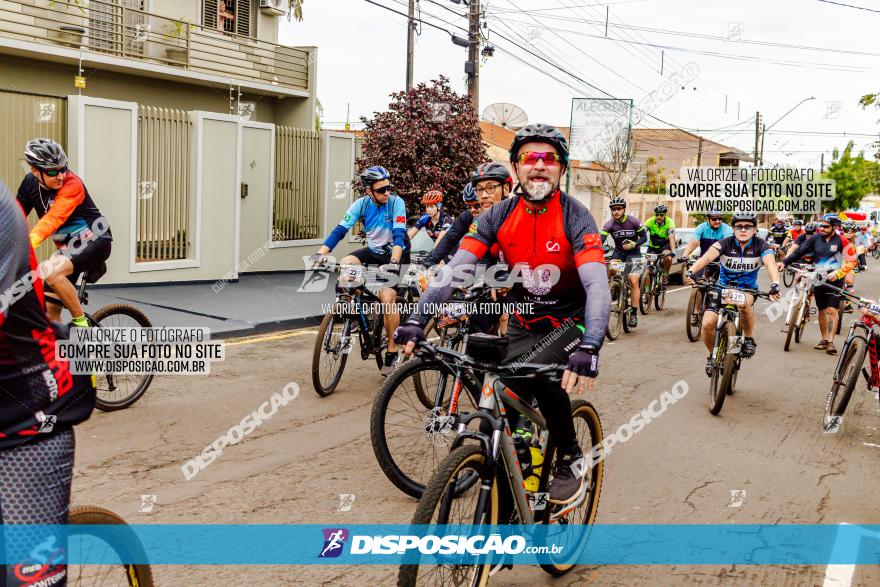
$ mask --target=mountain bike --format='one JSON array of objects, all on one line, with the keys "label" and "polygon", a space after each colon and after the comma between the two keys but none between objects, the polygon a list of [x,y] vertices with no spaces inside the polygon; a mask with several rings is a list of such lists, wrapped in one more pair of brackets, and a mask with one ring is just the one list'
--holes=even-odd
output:
[{"label": "mountain bike", "polygon": [[631,265],[630,272],[640,272],[643,268],[643,262],[640,258],[635,260],[625,261],[616,259],[608,260],[609,286],[611,297],[611,303],[609,320],[606,329],[606,335],[609,340],[617,340],[622,329],[626,334],[631,331],[628,321],[629,312],[634,310],[630,304],[631,292],[631,287],[627,278],[626,271],[627,262]]},{"label": "mountain bike", "polygon": [[[105,411],[114,411],[129,407],[144,395],[152,382],[153,374],[117,374],[111,372],[96,375],[96,408]],[[152,324],[145,314],[138,308],[125,304],[112,304],[101,308],[92,314],[86,312],[85,315],[90,327],[99,328],[151,328]],[[107,271],[106,263],[102,263],[99,267],[83,273],[76,284],[79,301],[84,306],[88,305],[88,286],[98,281]],[[48,300],[67,309],[58,296],[47,290],[45,294]]]},{"label": "mountain bike", "polygon": [[[827,398],[824,417],[824,429],[828,432],[836,432],[842,422],[844,412],[851,398],[860,373],[864,376],[870,389],[880,390],[880,365],[878,365],[878,350],[880,350],[880,333],[876,327],[880,327],[880,305],[876,302],[843,292],[840,294],[850,298],[860,307],[861,317],[851,323],[848,335],[839,355],[839,359],[833,374],[833,382]],[[862,366],[867,355],[869,359],[870,372]]]},{"label": "mountain bike", "polygon": [[[312,368],[312,384],[318,395],[325,397],[333,393],[340,381],[355,339],[359,341],[360,354],[362,361],[373,357],[380,371],[384,364],[388,341],[384,323],[384,309],[379,296],[367,287],[367,268],[361,265],[341,266],[331,268],[339,273],[334,304],[324,317],[319,327],[313,351]],[[401,321],[405,320],[406,310],[419,296],[418,288],[415,284],[397,285],[396,302]]]},{"label": "mountain bike", "polygon": [[[473,395],[470,390],[478,388],[477,376],[472,370],[423,357],[412,358],[388,377],[374,400],[370,422],[371,443],[378,462],[386,477],[399,489],[412,497],[419,498],[438,465],[447,453],[454,439],[459,416],[463,412],[473,411],[479,403],[479,394]],[[470,319],[465,306],[490,299],[491,289],[476,287],[447,304],[436,318],[437,341],[428,341],[438,346],[462,352],[467,348]],[[471,386],[462,385],[465,378],[470,380]]]},{"label": "mountain bike", "polygon": [[[702,322],[706,306],[706,301],[704,288],[700,287],[694,287],[690,294],[685,315],[686,325],[686,333],[690,342],[697,342],[700,338],[702,330]],[[719,263],[715,260],[703,270],[704,280],[707,284],[714,284],[717,278]],[[688,259],[682,259],[682,262],[687,263],[688,269],[695,261]]]},{"label": "mountain bike", "polygon": [[812,265],[794,264],[786,268],[785,274],[794,276],[795,288],[794,296],[788,306],[784,327],[786,334],[784,346],[784,351],[789,352],[792,337],[796,343],[800,342],[806,327],[812,315],[813,284],[816,283],[817,273]]},{"label": "mountain bike", "polygon": [[[579,444],[587,456],[581,463],[585,481],[577,500],[565,505],[550,504],[547,491],[556,449],[543,418],[529,403],[503,384],[500,379],[528,379],[540,376],[558,379],[564,369],[562,365],[519,364],[497,365],[506,352],[505,339],[484,335],[471,335],[468,348],[471,357],[423,342],[417,347],[424,358],[448,364],[450,369],[459,368],[483,373],[482,386],[464,377],[462,382],[474,396],[480,398],[478,410],[459,415],[457,435],[451,451],[439,466],[425,489],[412,520],[413,525],[473,525],[490,527],[500,523],[536,524],[564,524],[584,529],[580,532],[571,532],[575,542],[563,547],[564,554],[541,567],[549,573],[557,577],[571,570],[586,544],[597,510],[604,468],[601,449],[602,429],[598,413],[587,400],[572,401],[572,412]],[[421,564],[421,558],[413,564],[401,564],[398,576],[398,585],[486,585],[493,560],[488,558],[464,564]],[[533,428],[532,443],[528,448],[529,456],[535,448],[543,457],[540,475],[521,460],[506,415],[511,408],[527,418]],[[514,509],[509,518],[502,519],[499,502],[502,490],[510,493]],[[538,477],[537,492],[526,491],[524,478]],[[472,422],[483,423],[476,431],[467,429]],[[597,458],[590,458],[592,446]],[[491,427],[491,434],[483,430]]]},{"label": "mountain bike", "polygon": [[769,294],[753,289],[727,287],[716,284],[709,284],[700,279],[696,284],[707,289],[706,296],[720,296],[720,304],[714,342],[709,365],[711,372],[708,393],[710,414],[717,415],[721,410],[726,396],[734,393],[737,376],[743,359],[742,346],[744,339],[739,308],[746,303],[746,293],[769,299]]},{"label": "mountain bike", "polygon": [[660,311],[664,307],[667,288],[663,281],[663,271],[662,262],[666,255],[651,253],[645,255],[647,270],[643,273],[640,283],[640,289],[639,310],[644,315],[649,313],[652,302],[656,310]]},{"label": "mountain bike", "polygon": [[870,252],[871,256],[875,259],[880,259],[880,244],[876,243],[872,243],[871,247],[870,248]]}]

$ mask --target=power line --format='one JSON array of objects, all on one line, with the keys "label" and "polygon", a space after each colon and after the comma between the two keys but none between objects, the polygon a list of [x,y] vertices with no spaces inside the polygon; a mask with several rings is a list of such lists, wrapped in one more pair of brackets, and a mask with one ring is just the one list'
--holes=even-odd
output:
[{"label": "power line", "polygon": [[877,10],[864,7],[847,4],[833,1],[829,0],[819,0],[819,1],[835,5],[852,8],[871,12],[880,13],[880,10]]}]

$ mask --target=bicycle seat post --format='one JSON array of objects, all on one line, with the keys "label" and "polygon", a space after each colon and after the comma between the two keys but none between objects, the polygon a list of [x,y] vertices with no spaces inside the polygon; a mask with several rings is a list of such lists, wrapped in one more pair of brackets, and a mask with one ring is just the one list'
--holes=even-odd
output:
[{"label": "bicycle seat post", "polygon": [[80,303],[84,306],[88,304],[88,300],[87,287],[88,282],[84,274],[83,276],[80,277],[80,282],[78,290],[78,296]]}]

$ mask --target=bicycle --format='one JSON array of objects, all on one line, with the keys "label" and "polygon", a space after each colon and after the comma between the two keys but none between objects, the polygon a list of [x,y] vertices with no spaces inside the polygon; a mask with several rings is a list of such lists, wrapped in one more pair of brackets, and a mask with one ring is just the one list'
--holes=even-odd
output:
[{"label": "bicycle", "polygon": [[816,279],[817,274],[813,265],[804,265],[794,264],[786,268],[785,274],[796,275],[795,295],[788,307],[785,322],[786,337],[783,350],[788,353],[793,336],[796,343],[800,343],[807,324],[809,323],[812,313],[813,285]]},{"label": "bicycle", "polygon": [[870,249],[870,253],[873,259],[880,259],[880,244],[879,244],[875,242],[871,245]]},{"label": "bicycle", "polygon": [[[370,422],[371,441],[376,458],[384,474],[398,489],[415,498],[421,498],[424,488],[453,441],[461,412],[475,410],[479,402],[479,394],[473,395],[470,391],[478,386],[476,376],[470,369],[450,367],[442,362],[416,356],[388,377],[374,400]],[[440,335],[435,345],[461,353],[468,347],[470,317],[463,306],[490,299],[491,289],[477,286],[457,300],[450,302],[436,318],[436,330]],[[463,378],[469,378],[472,386],[463,385]]]},{"label": "bicycle", "polygon": [[[849,297],[857,303],[861,310],[861,317],[851,323],[848,335],[833,374],[833,382],[826,401],[824,420],[824,428],[826,432],[836,432],[842,422],[843,414],[850,400],[860,373],[864,376],[870,389],[880,389],[880,365],[878,365],[878,350],[880,350],[880,333],[874,328],[880,326],[880,305],[876,302],[843,292],[842,295]],[[870,359],[870,372],[863,367],[866,356]]]},{"label": "bicycle", "polygon": [[739,306],[745,303],[747,293],[770,299],[769,295],[754,289],[727,287],[716,284],[709,284],[701,279],[696,285],[715,291],[714,295],[721,295],[721,303],[709,367],[711,371],[708,391],[710,413],[716,415],[720,412],[726,396],[734,394],[736,381],[743,357],[741,352],[744,339],[740,317]]},{"label": "bicycle", "polygon": [[[373,356],[380,371],[384,364],[388,340],[384,324],[384,313],[380,297],[367,287],[365,281],[365,267],[361,265],[351,265],[332,269],[340,274],[336,289],[335,302],[320,323],[313,351],[312,368],[312,380],[314,389],[319,396],[326,397],[334,392],[340,381],[353,345],[353,337],[357,335],[362,360],[366,360]],[[412,304],[419,295],[417,285],[397,285],[396,305],[401,310]],[[401,322],[405,319],[407,313],[401,312]]]},{"label": "bicycle", "polygon": [[663,259],[667,256],[672,255],[670,252],[665,255],[653,253],[647,253],[645,256],[647,269],[641,277],[640,288],[639,311],[644,315],[649,313],[652,301],[656,310],[659,311],[663,309],[665,302],[667,287],[663,279],[664,274],[662,264]]},{"label": "bicycle", "polygon": [[[685,316],[686,324],[686,333],[690,342],[697,342],[700,338],[702,330],[702,322],[706,306],[706,301],[703,289],[699,287],[694,287],[689,297]],[[717,277],[717,273],[719,265],[718,261],[713,261],[704,270],[704,279],[707,283],[714,284]],[[688,269],[695,261],[688,259],[682,259],[681,261],[687,263]]]},{"label": "bicycle", "polygon": [[[96,375],[96,407],[103,411],[114,411],[130,407],[145,394],[153,379],[153,374],[123,374],[105,373]],[[125,304],[112,304],[99,309],[93,314],[85,313],[89,326],[95,328],[109,328],[126,327],[151,328],[152,324],[145,314],[138,308]],[[84,306],[88,305],[88,285],[96,283],[107,271],[106,263],[102,263],[100,266],[83,273],[76,284],[79,302]],[[67,309],[59,297],[48,290],[45,295],[53,302]]]},{"label": "bicycle", "polygon": [[[577,500],[565,505],[550,504],[547,495],[551,466],[556,450],[543,418],[528,402],[501,383],[500,379],[528,379],[543,375],[558,379],[565,367],[558,365],[523,364],[497,365],[506,352],[506,341],[498,337],[472,334],[468,346],[471,357],[423,342],[419,344],[418,351],[426,358],[446,364],[448,369],[459,368],[485,373],[481,384],[463,377],[462,382],[480,401],[476,411],[459,415],[458,433],[450,452],[437,469],[424,491],[412,520],[413,525],[462,525],[493,526],[501,523],[582,525],[585,529],[576,538],[576,543],[563,548],[565,556],[540,566],[551,575],[559,576],[570,571],[585,546],[596,515],[604,470],[601,421],[595,408],[586,400],[572,401],[572,412],[580,446],[589,452],[585,460],[585,481]],[[405,586],[428,583],[444,586],[452,584],[486,585],[492,560],[487,558],[466,564],[442,565],[401,564],[398,576],[398,585]],[[534,426],[533,443],[519,449],[512,436],[506,415],[508,409],[516,410]],[[499,481],[508,478],[515,511],[509,520],[499,520]],[[544,457],[540,474],[518,457],[524,447],[531,458],[533,448]],[[481,430],[468,430],[468,425],[475,421],[484,423],[492,428],[491,436]],[[528,492],[525,487],[525,478],[539,477],[536,492]]]},{"label": "bicycle", "polygon": [[[626,334],[631,331],[628,321],[628,314],[631,310],[630,300],[631,294],[631,287],[625,273],[627,262],[616,259],[608,260],[609,286],[611,297],[611,303],[609,320],[606,329],[606,337],[613,341],[619,338],[621,327]],[[637,272],[643,270],[642,260],[630,261],[631,267],[630,272]]]}]

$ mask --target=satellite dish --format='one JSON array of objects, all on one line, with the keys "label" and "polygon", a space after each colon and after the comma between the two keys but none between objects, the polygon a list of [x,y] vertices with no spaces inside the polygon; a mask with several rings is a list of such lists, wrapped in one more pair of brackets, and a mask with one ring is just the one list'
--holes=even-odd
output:
[{"label": "satellite dish", "polygon": [[510,103],[493,103],[485,108],[482,114],[483,120],[502,127],[517,130],[528,124],[528,117],[522,108]]}]

